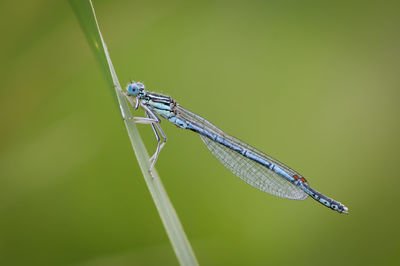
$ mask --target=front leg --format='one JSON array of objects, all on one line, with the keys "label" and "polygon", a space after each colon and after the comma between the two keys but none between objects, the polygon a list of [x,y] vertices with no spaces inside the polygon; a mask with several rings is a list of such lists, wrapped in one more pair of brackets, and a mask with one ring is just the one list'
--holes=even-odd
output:
[{"label": "front leg", "polygon": [[154,125],[152,124],[157,124],[160,122],[157,120],[152,118],[144,117],[130,117],[126,118],[123,119],[127,120],[132,120],[136,123],[141,124],[149,124]]},{"label": "front leg", "polygon": [[126,120],[132,120],[136,123],[145,124],[157,124],[161,123],[161,119],[152,111],[145,105],[141,103],[140,102],[140,107],[146,111],[147,117],[133,117],[123,118]]}]

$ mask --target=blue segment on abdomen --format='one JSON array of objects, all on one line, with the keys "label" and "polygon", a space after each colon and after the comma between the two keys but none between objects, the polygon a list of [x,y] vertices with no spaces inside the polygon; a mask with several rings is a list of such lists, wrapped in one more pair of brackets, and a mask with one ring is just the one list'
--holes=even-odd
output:
[{"label": "blue segment on abdomen", "polygon": [[173,117],[169,117],[168,119],[170,122],[183,129],[186,129],[188,125],[185,121],[181,119],[176,117],[177,116],[171,116]]},{"label": "blue segment on abdomen", "polygon": [[315,190],[308,186],[307,184],[301,183],[300,186],[303,190],[304,191],[316,200],[322,204],[334,210],[341,212],[343,212],[343,205],[340,203],[334,200],[327,197]]},{"label": "blue segment on abdomen", "polygon": [[291,182],[295,181],[295,180],[292,176],[282,169],[275,165],[273,169],[273,171],[286,179]]}]

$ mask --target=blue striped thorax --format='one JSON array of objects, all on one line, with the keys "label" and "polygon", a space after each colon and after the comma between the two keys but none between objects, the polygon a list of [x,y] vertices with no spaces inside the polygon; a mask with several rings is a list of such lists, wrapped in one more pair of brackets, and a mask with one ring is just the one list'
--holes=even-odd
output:
[{"label": "blue striped thorax", "polygon": [[[175,115],[173,110],[176,105],[176,101],[171,98],[167,96],[146,91],[143,83],[137,82],[131,82],[126,88],[128,97],[129,96],[138,98],[141,103],[146,106],[151,110],[165,119],[169,119]],[[181,125],[175,125],[181,127]]]}]

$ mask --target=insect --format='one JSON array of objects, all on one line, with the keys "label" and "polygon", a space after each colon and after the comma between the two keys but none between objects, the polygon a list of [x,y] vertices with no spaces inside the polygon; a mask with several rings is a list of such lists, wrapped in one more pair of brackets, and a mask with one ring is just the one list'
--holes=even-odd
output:
[{"label": "insect", "polygon": [[153,168],[159,156],[161,150],[167,141],[167,137],[160,126],[161,118],[165,119],[180,128],[192,131],[200,135],[202,140],[213,155],[227,168],[234,174],[252,186],[262,191],[284,198],[299,200],[303,200],[310,196],[315,200],[331,209],[341,213],[348,213],[348,208],[339,202],[332,199],[311,188],[304,177],[284,164],[238,139],[226,133],[205,119],[183,108],[173,99],[167,96],[146,91],[144,84],[140,82],[131,82],[126,88],[124,94],[135,110],[140,107],[145,111],[146,117],[131,117],[125,118],[133,121],[137,123],[150,124],[152,128],[158,143],[155,153],[150,159],[151,165],[149,171]]}]

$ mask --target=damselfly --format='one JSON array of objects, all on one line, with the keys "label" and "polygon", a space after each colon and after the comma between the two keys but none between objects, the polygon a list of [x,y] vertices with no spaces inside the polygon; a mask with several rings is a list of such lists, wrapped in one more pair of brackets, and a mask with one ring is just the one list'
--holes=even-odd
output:
[{"label": "damselfly", "polygon": [[167,140],[166,136],[160,126],[161,117],[167,120],[182,129],[187,129],[199,134],[202,140],[214,156],[227,168],[234,174],[252,186],[260,190],[280,197],[298,200],[305,200],[309,195],[318,202],[340,213],[348,213],[348,208],[339,202],[332,199],[311,188],[305,178],[298,173],[282,163],[276,160],[236,138],[227,134],[205,119],[183,108],[174,100],[167,96],[146,91],[144,85],[139,82],[131,82],[126,88],[126,92],[123,92],[136,111],[140,107],[145,110],[146,117],[130,117],[124,118],[132,120],[137,123],[150,124],[152,128],[158,143],[155,154],[150,158],[151,164],[149,171],[154,167],[160,152]]}]

